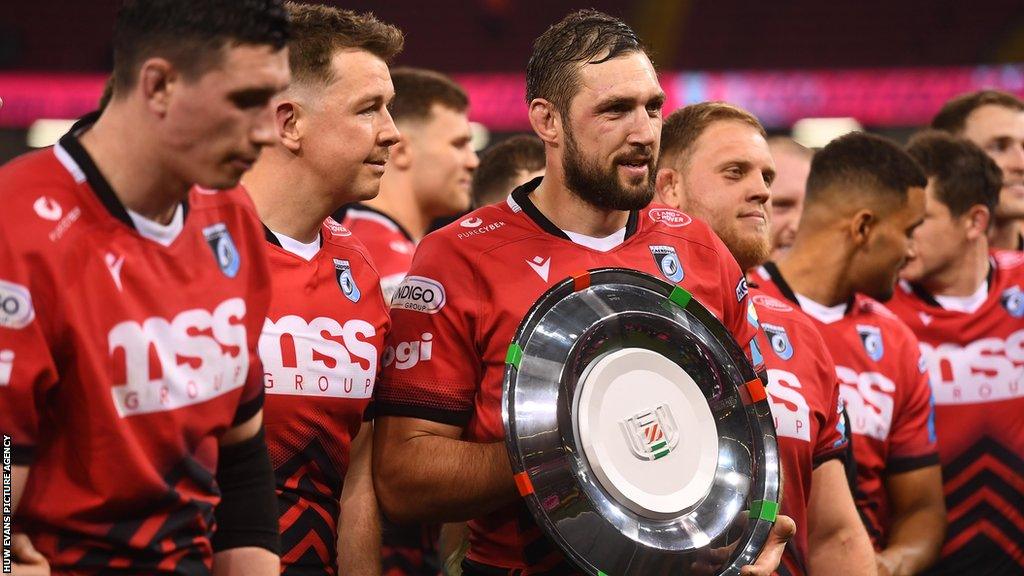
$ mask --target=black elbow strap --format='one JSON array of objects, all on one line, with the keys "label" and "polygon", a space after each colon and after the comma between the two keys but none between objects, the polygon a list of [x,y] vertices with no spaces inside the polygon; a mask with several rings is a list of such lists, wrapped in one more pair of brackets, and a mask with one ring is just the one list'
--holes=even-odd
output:
[{"label": "black elbow strap", "polygon": [[221,493],[221,500],[215,510],[216,530],[212,539],[212,547],[215,552],[242,547],[259,547],[280,555],[280,540],[278,522],[278,511],[274,476],[262,428],[253,438],[221,448],[218,463],[216,477]]}]

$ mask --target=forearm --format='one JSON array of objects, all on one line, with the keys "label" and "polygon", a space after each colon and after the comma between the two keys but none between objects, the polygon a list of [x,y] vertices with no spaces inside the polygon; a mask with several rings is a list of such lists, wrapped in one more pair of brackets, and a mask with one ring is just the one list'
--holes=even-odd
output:
[{"label": "forearm", "polygon": [[364,423],[360,432],[353,442],[349,469],[346,475],[340,503],[340,514],[337,546],[339,575],[346,576],[380,574],[381,570],[380,557],[381,529],[378,505],[370,469],[372,445],[372,424]]},{"label": "forearm", "polygon": [[280,562],[277,555],[263,548],[255,547],[238,547],[214,553],[214,576],[278,576],[280,572]]},{"label": "forearm", "polygon": [[879,553],[880,563],[885,564],[893,576],[910,576],[920,573],[933,564],[938,557],[944,537],[946,522],[944,507],[933,507],[925,506],[894,518],[891,527],[887,547]]},{"label": "forearm", "polygon": [[933,564],[939,555],[947,523],[940,468],[937,464],[914,470],[890,475],[886,480],[886,488],[889,496],[892,512],[886,548],[878,554],[878,563],[883,574],[887,572],[895,576],[918,574]]},{"label": "forearm", "polygon": [[384,513],[397,522],[445,522],[464,521],[486,514],[516,500],[518,495],[504,443],[474,443],[429,433],[406,435],[395,430],[394,421],[402,418],[386,418],[378,422],[374,456],[375,480],[378,496]]},{"label": "forearm", "polygon": [[845,476],[845,471],[841,462],[835,459],[822,463],[813,471],[810,499],[808,505],[808,571],[811,576],[833,575],[836,566],[842,566],[844,576],[872,576],[876,574],[875,552],[857,510]]}]

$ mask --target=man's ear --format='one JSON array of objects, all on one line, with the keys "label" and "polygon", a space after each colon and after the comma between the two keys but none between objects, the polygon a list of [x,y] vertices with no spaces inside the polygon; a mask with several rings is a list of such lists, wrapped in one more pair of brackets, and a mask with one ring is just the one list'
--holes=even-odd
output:
[{"label": "man's ear", "polygon": [[987,236],[991,220],[991,214],[987,206],[978,204],[970,207],[966,213],[961,216],[964,225],[966,229],[966,235],[969,240],[974,240]]},{"label": "man's ear", "polygon": [[681,175],[675,169],[665,167],[658,169],[656,174],[655,187],[655,201],[666,205],[672,208],[685,210],[684,201],[681,188]]},{"label": "man's ear", "polygon": [[540,98],[536,98],[529,103],[529,120],[534,131],[542,141],[546,144],[558,145],[561,138],[562,130],[562,120],[561,115],[550,101]]},{"label": "man's ear", "polygon": [[162,118],[167,114],[170,104],[170,99],[178,84],[182,80],[180,74],[170,61],[163,58],[154,57],[146,60],[139,69],[139,84],[138,88],[142,93],[149,110]]},{"label": "man's ear", "polygon": [[861,247],[867,245],[878,223],[878,219],[874,212],[868,209],[861,209],[855,213],[848,222],[848,228],[850,236],[854,246]]},{"label": "man's ear", "polygon": [[275,104],[275,125],[279,139],[283,146],[290,151],[297,154],[300,150],[306,117],[305,111],[300,104],[290,100],[281,100]]}]

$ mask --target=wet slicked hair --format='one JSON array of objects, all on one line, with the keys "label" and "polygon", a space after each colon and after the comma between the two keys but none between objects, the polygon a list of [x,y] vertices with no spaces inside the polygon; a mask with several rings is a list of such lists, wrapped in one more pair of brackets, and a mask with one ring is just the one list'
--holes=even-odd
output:
[{"label": "wet slicked hair", "polygon": [[295,81],[329,84],[333,79],[331,60],[337,51],[346,49],[366,51],[389,63],[401,51],[404,44],[403,34],[397,27],[380,21],[371,13],[362,14],[329,6],[286,2],[292,21],[292,38],[288,45],[291,72]]},{"label": "wet slicked hair", "polygon": [[1013,95],[1005,92],[994,90],[982,90],[976,92],[965,94],[949,100],[940,110],[932,120],[931,127],[935,129],[945,131],[955,135],[961,135],[966,127],[966,120],[973,111],[985,105],[994,105],[1018,111],[1024,111],[1024,101]]},{"label": "wet slicked hair", "polygon": [[675,163],[688,157],[694,144],[708,127],[719,121],[737,121],[751,126],[766,138],[765,129],[755,116],[742,108],[723,102],[714,101],[689,105],[673,112],[664,122],[662,128],[660,166],[664,165],[662,161]]},{"label": "wet slicked hair", "polygon": [[575,11],[550,27],[535,41],[533,51],[527,67],[527,102],[540,98],[550,101],[559,112],[564,113],[568,110],[569,104],[579,88],[579,70],[583,65],[601,63],[632,52],[647,53],[636,33],[621,20],[591,9]]},{"label": "wet slicked hair", "polygon": [[919,164],[929,178],[934,178],[934,196],[948,208],[953,217],[961,216],[976,205],[984,205],[992,214],[997,206],[1002,185],[1002,172],[996,163],[980,148],[970,141],[937,130],[927,130],[914,136],[908,144],[907,151]]},{"label": "wet slicked hair", "polygon": [[862,132],[853,132],[835,139],[814,155],[807,183],[806,205],[811,206],[825,200],[847,203],[851,200],[836,194],[851,192],[869,194],[891,205],[904,206],[907,200],[909,189],[913,187],[926,188],[927,178],[918,163],[896,144],[887,138]]},{"label": "wet slicked hair", "polygon": [[283,49],[289,37],[289,16],[280,0],[126,0],[117,16],[113,38],[114,53],[113,92],[114,96],[127,92],[137,80],[139,66],[148,58],[161,57],[171,62],[188,78],[194,78],[216,65],[220,60],[222,47],[233,45],[269,45],[276,49]]}]

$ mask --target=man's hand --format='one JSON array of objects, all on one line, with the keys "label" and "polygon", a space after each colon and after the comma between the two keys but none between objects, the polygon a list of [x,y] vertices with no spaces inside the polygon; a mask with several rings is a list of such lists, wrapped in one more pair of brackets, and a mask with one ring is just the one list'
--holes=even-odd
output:
[{"label": "man's hand", "polygon": [[767,540],[761,553],[754,564],[745,566],[741,569],[741,576],[769,576],[778,568],[786,544],[795,533],[796,529],[795,522],[789,516],[779,515],[776,520],[770,532]]},{"label": "man's hand", "polygon": [[14,576],[49,576],[50,572],[50,567],[45,557],[35,549],[27,535],[23,534],[14,534],[12,539],[11,550],[14,560],[12,568]]}]

